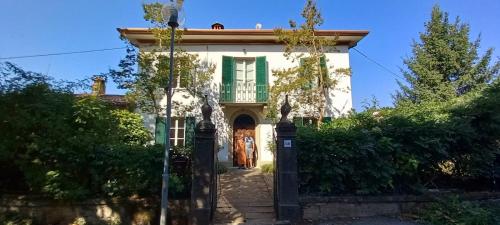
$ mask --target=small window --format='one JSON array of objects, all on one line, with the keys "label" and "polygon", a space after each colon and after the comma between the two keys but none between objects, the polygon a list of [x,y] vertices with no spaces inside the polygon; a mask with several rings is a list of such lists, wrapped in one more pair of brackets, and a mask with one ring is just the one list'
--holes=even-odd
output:
[{"label": "small window", "polygon": [[[313,73],[311,72],[316,70],[310,66],[312,66],[310,62],[311,58],[307,57],[300,59],[300,65],[302,66],[307,63],[308,66],[302,70],[299,76],[305,76],[306,74],[309,75],[309,73]],[[304,90],[308,90],[318,85],[319,79],[317,75],[310,77],[311,79],[307,83],[303,85],[302,89]],[[326,60],[324,56],[323,55],[320,59],[320,65],[323,78],[328,76],[328,70],[326,64]]]},{"label": "small window", "polygon": [[187,79],[189,78],[185,75],[174,75],[172,86],[172,88],[186,88],[188,84]]},{"label": "small window", "polygon": [[174,117],[172,118],[171,119],[170,140],[170,145],[173,146],[184,146],[185,144],[185,118],[183,117]]},{"label": "small window", "polygon": [[180,59],[176,59],[176,70],[174,70],[174,75],[173,79],[172,88],[187,88],[189,79],[190,79],[192,73],[193,72],[188,69],[181,69],[180,66],[182,64],[186,65],[188,59],[186,58],[178,58]]}]

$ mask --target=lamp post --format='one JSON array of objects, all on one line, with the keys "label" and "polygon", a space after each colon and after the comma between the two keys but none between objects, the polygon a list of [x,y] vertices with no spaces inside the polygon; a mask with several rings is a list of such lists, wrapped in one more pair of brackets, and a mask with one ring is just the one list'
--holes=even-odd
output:
[{"label": "lamp post", "polygon": [[171,117],[172,99],[172,88],[174,65],[174,47],[175,29],[179,26],[178,19],[178,11],[177,7],[173,4],[165,4],[162,10],[162,14],[164,21],[168,21],[167,23],[171,28],[170,53],[169,63],[170,67],[169,72],[169,80],[167,86],[167,100],[165,128],[166,129],[165,142],[165,153],[162,178],[161,205],[160,225],[166,225],[167,214],[168,204],[168,195],[169,173],[169,164],[170,138]]}]

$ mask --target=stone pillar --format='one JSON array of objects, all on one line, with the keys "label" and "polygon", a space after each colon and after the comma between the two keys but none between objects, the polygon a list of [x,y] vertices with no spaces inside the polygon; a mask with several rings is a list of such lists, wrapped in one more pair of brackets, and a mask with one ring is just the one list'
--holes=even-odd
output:
[{"label": "stone pillar", "polygon": [[207,100],[207,96],[205,96],[205,102],[202,108],[203,120],[196,125],[195,132],[195,138],[194,149],[192,155],[192,176],[191,199],[191,213],[190,224],[197,225],[206,225],[210,223],[213,214],[216,198],[214,198],[216,193],[215,164],[215,135],[216,129],[210,118],[212,111],[212,109]]},{"label": "stone pillar", "polygon": [[276,177],[277,181],[274,183],[277,185],[275,194],[277,205],[276,207],[278,220],[285,220],[293,223],[298,221],[301,217],[301,212],[299,204],[297,163],[296,134],[296,127],[292,122],[287,119],[287,115],[291,112],[291,108],[288,102],[288,96],[286,96],[284,105],[281,108],[281,112],[282,116],[276,128],[277,136],[276,163]]}]

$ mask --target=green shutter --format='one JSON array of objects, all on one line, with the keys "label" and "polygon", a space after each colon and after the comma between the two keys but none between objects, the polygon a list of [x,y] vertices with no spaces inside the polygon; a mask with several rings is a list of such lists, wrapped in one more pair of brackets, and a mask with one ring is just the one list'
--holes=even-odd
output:
[{"label": "green shutter", "polygon": [[222,63],[222,90],[223,92],[221,98],[226,101],[231,101],[233,100],[234,90],[234,83],[233,85],[234,73],[235,70],[234,65],[234,58],[229,56],[223,56]]},{"label": "green shutter", "polygon": [[189,86],[190,72],[187,70],[183,69],[182,71],[181,69],[180,76],[180,82],[179,87],[183,88],[187,88]]},{"label": "green shutter", "polygon": [[298,127],[302,127],[304,126],[303,123],[303,117],[294,117],[293,119],[293,123]]},{"label": "green shutter", "polygon": [[328,68],[327,68],[325,56],[323,56],[325,55],[321,56],[320,61],[320,65],[322,72],[323,78],[328,78]]},{"label": "green shutter", "polygon": [[165,118],[160,117],[156,117],[155,132],[155,144],[165,144],[166,138],[166,130]]},{"label": "green shutter", "polygon": [[[313,84],[312,85],[312,81],[310,81],[302,85],[302,89],[304,90],[308,90],[312,88]],[[308,71],[307,69],[303,69],[301,73],[299,73],[299,76],[307,76]],[[301,58],[300,61],[300,67],[304,67],[302,66],[304,65],[306,60],[308,60],[308,58]]]},{"label": "green shutter", "polygon": [[329,123],[333,120],[332,119],[331,117],[323,117],[323,118],[322,122],[325,123]]},{"label": "green shutter", "polygon": [[267,100],[267,70],[266,59],[265,55],[260,57],[256,57],[256,98],[257,102],[266,102]]},{"label": "green shutter", "polygon": [[186,117],[185,138],[185,146],[192,147],[194,147],[194,143],[195,127],[196,122],[195,117]]}]

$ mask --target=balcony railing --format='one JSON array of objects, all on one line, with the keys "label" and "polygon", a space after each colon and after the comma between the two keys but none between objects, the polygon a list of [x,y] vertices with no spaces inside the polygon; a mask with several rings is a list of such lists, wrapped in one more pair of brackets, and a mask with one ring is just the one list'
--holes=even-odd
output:
[{"label": "balcony railing", "polygon": [[268,97],[268,85],[262,84],[256,84],[253,82],[239,82],[232,84],[220,84],[220,103],[267,103]]}]

